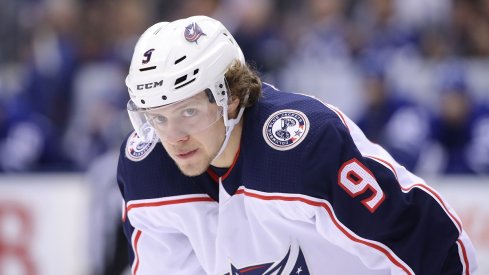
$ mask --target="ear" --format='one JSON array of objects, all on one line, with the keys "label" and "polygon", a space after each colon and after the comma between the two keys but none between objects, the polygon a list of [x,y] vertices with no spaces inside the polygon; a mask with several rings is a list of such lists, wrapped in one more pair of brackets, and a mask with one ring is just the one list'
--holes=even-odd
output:
[{"label": "ear", "polygon": [[238,113],[238,109],[240,104],[240,101],[238,97],[234,96],[230,99],[228,106],[228,115],[230,118],[234,118],[236,117]]}]

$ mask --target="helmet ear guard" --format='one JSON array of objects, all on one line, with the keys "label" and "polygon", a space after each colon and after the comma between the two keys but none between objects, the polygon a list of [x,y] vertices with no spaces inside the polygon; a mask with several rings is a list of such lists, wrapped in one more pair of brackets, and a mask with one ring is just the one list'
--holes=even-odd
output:
[{"label": "helmet ear guard", "polygon": [[223,79],[218,80],[215,84],[214,91],[212,91],[215,101],[217,105],[222,107],[227,106],[228,102],[228,86],[226,82],[224,77],[221,78]]}]

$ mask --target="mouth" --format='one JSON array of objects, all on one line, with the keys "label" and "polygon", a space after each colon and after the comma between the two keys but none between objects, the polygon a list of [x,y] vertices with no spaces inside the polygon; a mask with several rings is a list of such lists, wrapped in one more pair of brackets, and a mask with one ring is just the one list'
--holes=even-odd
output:
[{"label": "mouth", "polygon": [[193,150],[189,151],[188,151],[181,153],[176,154],[176,156],[180,159],[187,159],[192,157],[196,153],[198,149]]}]

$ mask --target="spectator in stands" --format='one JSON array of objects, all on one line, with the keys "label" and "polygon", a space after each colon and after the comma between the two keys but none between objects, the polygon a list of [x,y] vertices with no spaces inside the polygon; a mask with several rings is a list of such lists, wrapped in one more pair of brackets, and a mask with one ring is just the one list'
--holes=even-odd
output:
[{"label": "spectator in stands", "polygon": [[453,39],[455,51],[455,54],[470,57],[489,57],[489,6],[488,1],[476,1],[454,0],[451,16],[451,32]]},{"label": "spectator in stands", "polygon": [[418,159],[422,145],[425,141],[428,133],[427,114],[422,108],[404,97],[389,85],[387,78],[385,65],[381,58],[374,56],[365,56],[360,67],[361,72],[366,105],[364,110],[357,122],[358,125],[370,140],[387,148],[392,155],[403,165],[410,169],[414,169]]},{"label": "spectator in stands", "polygon": [[[487,105],[482,102],[477,102],[472,95],[469,87],[467,86],[466,73],[464,69],[458,65],[451,65],[446,68],[442,68],[440,88],[440,99],[438,109],[433,115],[431,126],[431,146],[432,150],[426,150],[430,153],[424,157],[431,160],[438,159],[437,165],[432,164],[436,172],[451,174],[462,174],[489,173],[489,143],[487,138],[489,135],[489,109]],[[434,154],[440,156],[434,158]]]},{"label": "spectator in stands", "polygon": [[275,13],[274,1],[270,0],[254,0],[250,1],[242,1],[238,12],[241,17],[234,33],[234,37],[246,56],[248,60],[256,64],[259,71],[266,77],[272,77],[268,74],[272,73],[283,65],[287,56],[287,45],[284,40],[283,35],[284,30],[278,25],[278,18],[279,14]]},{"label": "spectator in stands", "polygon": [[361,1],[356,7],[354,11],[354,19],[355,21],[354,28],[359,36],[360,44],[360,49],[355,50],[361,54],[365,51],[370,51],[383,52],[386,54],[392,55],[401,50],[414,49],[419,45],[419,34],[413,27],[400,20],[399,15],[395,10],[395,0],[370,0],[366,1]]},{"label": "spectator in stands", "polygon": [[294,50],[288,59],[287,64],[279,74],[279,85],[285,90],[300,92],[305,91],[309,94],[339,107],[348,115],[353,118],[357,117],[361,100],[352,100],[352,98],[359,98],[360,93],[353,60],[347,38],[347,22],[344,11],[345,7],[343,1],[339,0],[322,1],[318,0],[310,0],[303,2],[305,6],[303,13],[302,31],[292,46]]},{"label": "spectator in stands", "polygon": [[[71,165],[61,150],[60,141],[60,136],[56,129],[48,119],[40,114],[35,112],[27,111],[26,114],[20,116],[11,112],[5,113],[4,121],[0,121],[0,128],[4,128],[0,137],[0,150],[2,153],[0,156],[0,171],[9,172],[33,172],[64,171],[71,170]],[[16,108],[21,105],[6,107],[6,112],[11,108]],[[27,110],[26,108],[20,108]]]}]

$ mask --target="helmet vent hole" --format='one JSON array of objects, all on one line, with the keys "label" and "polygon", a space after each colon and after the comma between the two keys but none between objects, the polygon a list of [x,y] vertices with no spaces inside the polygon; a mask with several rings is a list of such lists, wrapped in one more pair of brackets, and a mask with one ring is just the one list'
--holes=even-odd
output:
[{"label": "helmet vent hole", "polygon": [[224,95],[225,95],[226,92],[225,91],[221,91],[221,94]]},{"label": "helmet vent hole", "polygon": [[145,104],[145,100],[141,100],[141,103],[144,104]]},{"label": "helmet vent hole", "polygon": [[195,69],[193,73],[195,76],[199,71],[199,69]]},{"label": "helmet vent hole", "polygon": [[186,56],[183,56],[178,59],[176,60],[175,61],[174,63],[175,65],[179,63],[185,59],[186,59]]},{"label": "helmet vent hole", "polygon": [[151,70],[156,69],[156,66],[150,66],[152,67],[148,67],[139,69],[141,72]]},{"label": "helmet vent hole", "polygon": [[178,85],[183,82],[187,79],[187,75],[183,75],[185,76],[182,76],[175,80],[175,81],[174,85]]},{"label": "helmet vent hole", "polygon": [[174,88],[177,89],[181,88],[191,83],[197,79],[195,78],[194,78]]},{"label": "helmet vent hole", "polygon": [[167,96],[165,95],[163,95],[162,98],[163,100],[167,100]]}]

